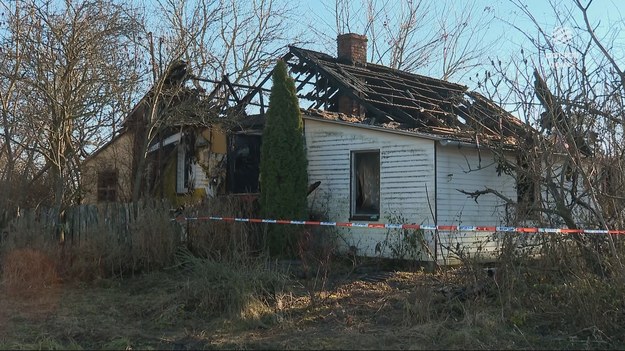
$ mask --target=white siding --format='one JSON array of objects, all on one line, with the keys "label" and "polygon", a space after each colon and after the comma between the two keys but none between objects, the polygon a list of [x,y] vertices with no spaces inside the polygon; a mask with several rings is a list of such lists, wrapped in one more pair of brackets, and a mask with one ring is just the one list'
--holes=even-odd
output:
[{"label": "white siding", "polygon": [[[190,167],[191,167],[189,178],[189,183],[192,189],[204,189],[208,192],[209,184],[209,179],[199,162],[191,163]],[[177,193],[182,194],[188,192],[189,188],[184,186],[185,158],[187,155],[185,149],[182,144],[177,146],[176,175],[176,189]]]},{"label": "white siding", "polygon": [[[431,209],[435,208],[434,187],[434,141],[426,139],[312,120],[305,120],[305,130],[307,149],[309,182],[321,181],[321,185],[311,196],[310,203],[315,212],[324,213],[327,220],[341,222],[350,221],[350,159],[351,151],[364,150],[380,150],[380,222],[403,222],[425,224],[434,224]],[[344,239],[343,245],[357,247],[360,255],[374,256],[377,243],[383,244],[388,232],[383,229],[337,228]],[[388,248],[381,253],[386,256],[391,256]],[[397,231],[393,231],[390,235],[398,235]]]},{"label": "white siding", "polygon": [[[505,224],[506,216],[506,207],[503,200],[493,194],[483,194],[476,201],[457,190],[472,191],[483,190],[488,187],[497,191],[503,195],[512,199],[516,199],[516,190],[514,178],[503,173],[498,175],[492,153],[488,150],[478,149],[469,145],[460,146],[451,144],[446,146],[437,144],[437,216],[439,225],[499,226]],[[438,251],[447,259],[454,259],[456,247],[473,256],[480,254],[487,257],[496,251],[498,243],[493,240],[492,233],[484,232],[469,232],[465,233],[449,232],[440,232],[440,241],[443,247],[439,246]],[[448,252],[447,248],[453,248],[452,252]]]},{"label": "white siding", "polygon": [[[493,194],[484,194],[476,202],[456,189],[469,191],[484,190],[486,186],[516,200],[516,190],[514,178],[504,174],[498,175],[492,153],[486,150],[479,150],[472,146],[442,145],[437,141],[420,137],[329,122],[305,119],[305,132],[307,148],[309,182],[321,181],[321,186],[310,196],[310,204],[314,212],[322,214],[322,220],[341,222],[350,221],[350,151],[365,150],[380,150],[380,222],[450,225],[494,226],[505,225],[506,209],[503,201]],[[435,249],[432,231],[425,231],[422,236],[431,254],[435,252],[440,263],[456,263],[456,248],[472,257],[479,254],[486,258],[498,248],[497,242],[492,240],[492,233],[460,232],[439,232],[439,244]],[[397,249],[411,249],[399,245],[402,234],[397,230],[350,228],[336,228],[342,238],[343,249],[349,246],[355,246],[359,255],[376,256],[375,248],[378,243],[382,246],[382,256],[394,258]],[[416,257],[425,261],[434,259],[423,248],[419,248],[422,254]],[[433,215],[438,216],[436,224]],[[405,258],[415,257],[408,254]]]}]

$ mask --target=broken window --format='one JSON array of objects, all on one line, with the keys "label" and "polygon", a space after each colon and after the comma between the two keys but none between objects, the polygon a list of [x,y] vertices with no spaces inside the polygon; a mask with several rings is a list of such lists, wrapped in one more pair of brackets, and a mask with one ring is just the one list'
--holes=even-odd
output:
[{"label": "broken window", "polygon": [[379,149],[375,151],[354,151],[351,155],[351,218],[363,220],[378,220],[380,215],[380,156]]},{"label": "broken window", "polygon": [[255,193],[259,192],[260,157],[261,145],[261,135],[239,134],[233,134],[229,140],[228,153],[228,172],[227,177],[228,189],[230,193]]},{"label": "broken window", "polygon": [[516,185],[517,194],[518,214],[521,218],[533,218],[539,213],[534,210],[540,205],[539,200],[540,198],[538,194],[539,184],[537,178],[541,176],[536,169],[536,165],[531,165],[531,160],[525,160],[524,157],[518,157],[517,187]]},{"label": "broken window", "polygon": [[109,170],[111,169],[98,172],[97,193],[97,202],[115,202],[117,199],[117,192],[118,174],[117,170]]}]

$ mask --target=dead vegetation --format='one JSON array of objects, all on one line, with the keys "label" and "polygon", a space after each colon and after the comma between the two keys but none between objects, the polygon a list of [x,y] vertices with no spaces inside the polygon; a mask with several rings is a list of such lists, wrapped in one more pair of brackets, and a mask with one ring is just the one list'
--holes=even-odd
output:
[{"label": "dead vegetation", "polygon": [[[598,276],[586,267],[566,238],[552,236],[539,259],[517,250],[505,250],[495,269],[485,270],[483,265],[467,260],[460,266],[429,273],[411,264],[408,269],[385,262],[337,255],[325,242],[313,239],[320,234],[313,231],[304,236],[300,260],[271,262],[258,250],[257,239],[263,233],[248,223],[212,224],[199,222],[184,227],[191,241],[184,244],[179,241],[181,228],[174,225],[155,207],[132,227],[132,249],[122,245],[123,240],[108,240],[105,228],[73,249],[34,240],[32,225],[27,232],[15,227],[3,244],[1,253],[2,281],[0,288],[0,349],[399,349],[617,349],[625,347],[625,289],[616,276]],[[222,208],[212,207],[212,213],[244,213],[251,208],[234,202]]]}]

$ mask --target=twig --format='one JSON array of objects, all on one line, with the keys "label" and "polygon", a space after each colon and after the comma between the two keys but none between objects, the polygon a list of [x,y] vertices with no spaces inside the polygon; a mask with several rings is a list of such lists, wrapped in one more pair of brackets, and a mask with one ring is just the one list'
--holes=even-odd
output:
[{"label": "twig", "polygon": [[529,347],[529,349],[535,349],[535,348],[529,341],[524,334],[517,325],[513,323],[514,328],[518,331],[525,341]]}]

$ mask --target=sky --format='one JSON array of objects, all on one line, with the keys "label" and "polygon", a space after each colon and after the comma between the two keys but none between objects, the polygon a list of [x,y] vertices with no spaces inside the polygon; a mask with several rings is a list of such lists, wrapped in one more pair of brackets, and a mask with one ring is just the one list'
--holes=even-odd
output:
[{"label": "sky", "polygon": [[[536,29],[527,16],[520,11],[510,0],[431,0],[430,4],[437,7],[446,2],[450,6],[460,8],[469,3],[474,3],[477,9],[490,9],[496,19],[489,24],[485,40],[495,42],[488,54],[489,57],[506,57],[509,53],[517,52],[520,48],[529,46],[528,41],[514,26],[529,33],[535,33]],[[625,0],[594,0],[589,9],[589,16],[592,22],[598,24],[597,32],[601,38],[608,35],[616,35],[616,42],[621,44],[621,52],[625,46]],[[542,27],[550,34],[576,36],[583,30],[573,26],[559,27],[549,1],[545,0],[527,0],[523,2],[530,10]],[[313,20],[319,26],[332,30],[334,18],[333,8],[335,0],[296,0],[297,6],[305,13],[305,17]],[[562,0],[561,3],[568,4],[576,10],[573,0]],[[360,4],[363,0],[352,0],[353,3]],[[582,18],[578,16],[578,20],[581,25]],[[581,0],[586,4],[588,0]]]},{"label": "sky", "polygon": [[[547,54],[538,52],[523,33],[531,37],[537,37],[538,33],[534,24],[514,3],[521,3],[527,7],[537,22],[551,38],[560,38],[559,42],[584,38],[585,29],[570,25],[560,28],[549,0],[422,0],[429,8],[449,15],[445,19],[452,21],[463,16],[462,9],[473,3],[478,16],[484,11],[495,18],[488,22],[484,35],[480,40],[479,44],[487,43],[483,61],[484,65],[450,77],[451,82],[467,85],[468,89],[482,91],[475,74],[484,74],[491,60],[512,62],[517,59],[522,48],[531,61],[529,67],[536,67],[535,63],[545,59]],[[278,3],[293,7],[295,22],[289,32],[290,38],[300,38],[306,42],[298,46],[327,53],[331,55],[336,55],[336,38],[337,32],[334,12],[336,3],[343,0],[274,0]],[[625,0],[593,0],[589,12],[591,22],[598,25],[597,30],[599,37],[608,39],[613,38],[616,45],[611,50],[625,67]],[[399,0],[345,0],[357,11],[362,9],[366,1],[373,1],[379,4],[387,3],[387,8],[394,8],[390,16],[399,16]],[[572,8],[574,13],[579,14],[573,0],[550,0],[559,4],[557,7],[561,14],[566,7]],[[415,73],[441,78],[440,73],[433,68],[416,69]],[[158,0],[132,0],[145,5],[149,9],[154,9],[153,4]],[[249,1],[251,5],[270,0],[214,0],[218,1]],[[363,26],[358,24],[351,27],[351,32],[363,32]],[[577,15],[577,24],[583,25],[581,17]],[[437,60],[433,60],[434,65],[439,64]],[[589,0],[580,0],[586,4]],[[445,12],[440,10],[445,5]],[[192,3],[197,0],[187,0]],[[439,23],[431,22],[434,26]],[[174,0],[160,0],[165,2]],[[505,103],[503,97],[500,102]]]},{"label": "sky", "polygon": [[[512,4],[510,0],[425,0],[435,4],[447,1],[453,6],[460,7],[469,3],[475,3],[476,7],[481,8],[493,8],[497,17],[510,22],[523,28],[528,28],[531,24],[529,20],[520,14],[519,10]],[[589,16],[593,19],[600,19],[604,28],[608,24],[613,24],[625,18],[625,0],[593,0],[589,10]],[[323,24],[331,24],[334,20],[333,8],[334,4],[334,0],[294,0],[297,7],[301,8],[307,17],[317,19]],[[548,0],[526,0],[522,1],[531,11],[543,26],[548,27],[553,25],[555,21],[552,9]],[[510,36],[514,38],[515,34],[511,32],[506,24],[502,22],[494,23],[494,25],[492,33],[493,37],[502,36]],[[562,0],[561,3],[571,3],[573,6],[573,0]],[[354,3],[360,4],[363,0],[350,0]],[[582,0],[586,4],[589,0]],[[623,22],[619,26],[623,28]]]},{"label": "sky", "polygon": [[[450,15],[449,22],[454,21],[452,17],[469,4],[473,4],[477,12],[487,9],[496,18],[489,22],[485,35],[482,39],[490,44],[487,53],[488,59],[505,59],[517,53],[522,46],[527,52],[531,45],[520,31],[535,35],[536,29],[529,19],[513,3],[522,2],[531,12],[539,23],[549,34],[556,33],[576,37],[584,30],[570,26],[563,28],[558,27],[550,2],[566,4],[574,9],[574,0],[429,0],[420,0],[432,9],[439,9],[445,6]],[[293,8],[296,18],[292,33],[302,33],[302,39],[307,41],[304,48],[335,54],[336,48],[335,38],[337,34],[334,11],[336,2],[341,0],[276,0],[278,4],[284,4]],[[597,31],[600,36],[616,35],[616,42],[620,45],[614,49],[624,51],[625,45],[625,0],[593,0],[589,13],[592,22],[600,24]],[[372,1],[378,4],[386,3],[388,8],[398,8],[399,0],[347,0],[353,7],[352,12],[362,10],[366,1]],[[137,4],[144,4],[148,9],[156,7],[156,0],[130,0]],[[352,32],[363,32],[363,26],[357,24],[352,27]],[[271,0],[241,0],[257,3]],[[465,76],[459,83],[470,85]],[[621,56],[625,61],[625,51]],[[430,72],[417,72],[426,75]],[[586,4],[589,0],[580,0]],[[174,0],[160,0],[165,2]]]}]

